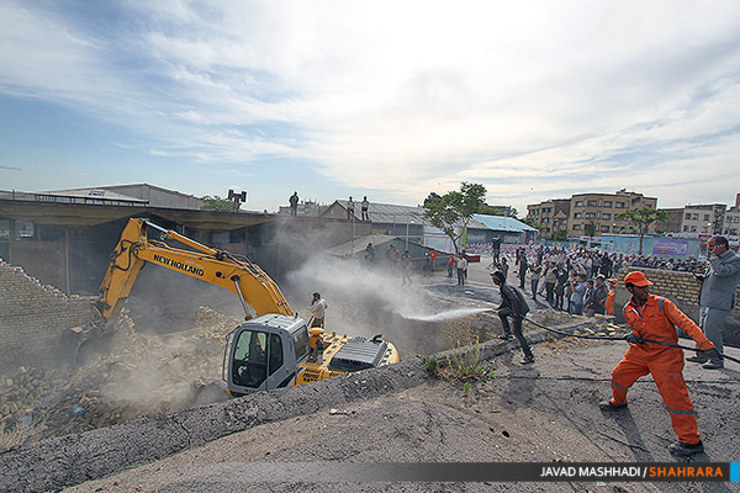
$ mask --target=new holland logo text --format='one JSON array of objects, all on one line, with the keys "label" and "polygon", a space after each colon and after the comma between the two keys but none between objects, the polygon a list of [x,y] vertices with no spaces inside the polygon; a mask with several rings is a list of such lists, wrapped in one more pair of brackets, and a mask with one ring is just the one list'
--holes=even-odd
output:
[{"label": "new holland logo text", "polygon": [[153,258],[154,261],[166,266],[183,271],[183,272],[203,277],[204,271],[202,267],[197,265],[189,265],[183,262],[175,260],[159,255],[154,255]]}]

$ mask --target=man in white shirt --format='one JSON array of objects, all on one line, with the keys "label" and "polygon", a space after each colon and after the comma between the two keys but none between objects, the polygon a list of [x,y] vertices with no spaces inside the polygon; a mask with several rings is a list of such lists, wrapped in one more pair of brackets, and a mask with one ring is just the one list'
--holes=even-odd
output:
[{"label": "man in white shirt", "polygon": [[458,278],[458,285],[464,286],[467,275],[468,266],[468,262],[466,258],[465,250],[462,250],[462,253],[457,256],[456,265],[457,272]]},{"label": "man in white shirt", "polygon": [[314,291],[311,303],[309,307],[313,317],[313,319],[311,323],[311,327],[324,327],[325,312],[328,307],[326,300],[322,299],[320,293]]}]

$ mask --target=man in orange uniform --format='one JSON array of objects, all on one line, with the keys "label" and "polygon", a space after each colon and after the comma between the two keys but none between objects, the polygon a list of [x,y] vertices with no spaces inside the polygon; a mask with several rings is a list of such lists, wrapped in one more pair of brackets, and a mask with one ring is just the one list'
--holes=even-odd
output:
[{"label": "man in orange uniform", "polygon": [[651,283],[641,271],[635,271],[628,274],[624,280],[626,288],[633,296],[623,309],[624,318],[634,330],[626,339],[631,346],[612,373],[613,398],[598,405],[605,411],[615,411],[627,407],[627,391],[637,379],[651,373],[671,416],[671,423],[680,440],[667,447],[670,453],[677,456],[690,456],[703,451],[694,410],[682,373],[684,362],[682,349],[653,343],[641,342],[639,338],[649,339],[674,344],[678,341],[676,326],[696,341],[700,350],[712,350],[714,346],[695,323],[676,307],[673,302],[649,293]]},{"label": "man in orange uniform", "polygon": [[608,287],[608,292],[605,304],[606,315],[614,315],[614,300],[616,292],[617,279],[608,279],[609,286]]}]

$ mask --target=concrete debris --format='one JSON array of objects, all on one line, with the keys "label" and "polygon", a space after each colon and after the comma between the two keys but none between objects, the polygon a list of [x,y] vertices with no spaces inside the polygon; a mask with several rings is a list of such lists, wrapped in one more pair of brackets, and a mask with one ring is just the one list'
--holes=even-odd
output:
[{"label": "concrete debris", "polygon": [[188,330],[165,335],[140,334],[134,331],[132,322],[128,318],[116,334],[110,351],[104,355],[98,355],[82,366],[76,368],[69,365],[51,368],[23,366],[10,375],[0,380],[0,439],[0,449],[24,443],[105,427],[139,418],[157,416],[186,409],[197,404],[199,395],[211,382],[220,381],[222,357],[226,336],[240,321],[235,319],[229,319],[206,307],[200,307],[194,326]]}]

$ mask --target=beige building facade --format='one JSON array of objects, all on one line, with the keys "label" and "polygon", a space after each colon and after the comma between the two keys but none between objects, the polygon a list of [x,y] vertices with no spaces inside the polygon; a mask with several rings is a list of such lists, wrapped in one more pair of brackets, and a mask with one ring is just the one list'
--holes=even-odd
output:
[{"label": "beige building facade", "polygon": [[597,236],[603,234],[610,233],[631,232],[631,228],[627,221],[616,219],[620,213],[645,207],[655,209],[657,205],[657,198],[644,196],[643,194],[624,190],[620,190],[613,194],[597,193],[574,194],[570,199],[561,199],[551,200],[537,204],[528,205],[528,219],[540,229],[545,238],[550,238],[558,229],[565,228],[569,234],[578,235],[589,234],[593,227],[593,235]]}]

